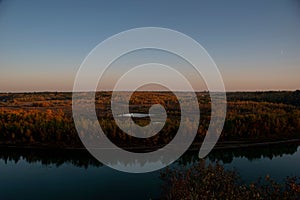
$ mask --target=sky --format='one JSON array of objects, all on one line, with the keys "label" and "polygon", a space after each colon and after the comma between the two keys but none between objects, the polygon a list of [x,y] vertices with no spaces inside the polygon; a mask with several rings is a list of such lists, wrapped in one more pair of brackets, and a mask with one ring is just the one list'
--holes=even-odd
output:
[{"label": "sky", "polygon": [[191,37],[202,45],[211,56],[221,72],[224,82],[227,91],[289,90],[300,89],[300,0],[269,0],[187,1],[104,1],[48,0],[0,0],[0,92],[45,91],[71,91],[77,71],[85,58],[94,47],[107,38],[118,33],[129,29],[141,27],[162,27],[179,31]]}]

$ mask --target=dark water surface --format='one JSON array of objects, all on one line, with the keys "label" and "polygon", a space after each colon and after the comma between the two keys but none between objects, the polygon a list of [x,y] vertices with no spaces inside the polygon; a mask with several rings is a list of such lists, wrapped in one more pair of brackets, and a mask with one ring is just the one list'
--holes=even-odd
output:
[{"label": "dark water surface", "polygon": [[[161,181],[159,177],[161,171],[143,174],[131,174],[119,172],[103,165],[92,158],[86,151],[78,150],[51,151],[47,150],[28,149],[2,148],[0,151],[0,199],[108,199],[147,199],[159,197]],[[280,182],[287,176],[296,175],[300,176],[300,152],[298,144],[288,144],[274,145],[262,147],[256,147],[237,149],[215,150],[208,155],[207,162],[215,162],[216,160],[224,164],[225,168],[237,170],[246,182],[254,181],[260,176],[270,175],[271,177]],[[185,165],[189,165],[197,162],[197,152],[188,152],[172,166]]]}]

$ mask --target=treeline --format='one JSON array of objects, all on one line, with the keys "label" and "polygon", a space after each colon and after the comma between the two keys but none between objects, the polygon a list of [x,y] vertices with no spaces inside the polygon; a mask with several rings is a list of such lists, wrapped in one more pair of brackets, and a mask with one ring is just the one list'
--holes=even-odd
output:
[{"label": "treeline", "polygon": [[70,92],[34,92],[30,93],[0,93],[0,101],[6,100],[4,101],[10,101],[15,100],[21,102],[43,101],[48,100],[46,101],[53,100],[71,100],[72,98],[72,93]]},{"label": "treeline", "polygon": [[[246,92],[227,92],[227,99],[229,102],[244,101],[267,102],[282,104],[293,105],[299,107],[300,105],[300,89],[295,91],[268,91]],[[0,93],[0,102],[11,102],[13,101],[20,102],[49,101],[56,100],[72,100],[72,92],[34,92],[32,93]],[[135,93],[140,99],[144,100],[143,103],[146,103],[149,99],[156,98],[169,98],[168,103],[173,103],[169,100],[175,100],[174,99],[171,92],[146,92],[140,91]],[[111,91],[96,92],[96,99],[100,101],[105,102],[109,99],[112,93]],[[210,101],[209,92],[196,92],[200,102],[204,103],[208,103]],[[135,99],[132,100],[135,101]]]},{"label": "treeline", "polygon": [[280,103],[289,105],[293,105],[299,107],[300,107],[300,90],[295,90],[297,91],[278,91],[258,92],[231,92],[227,93],[227,100],[230,101],[248,101],[265,102]]}]

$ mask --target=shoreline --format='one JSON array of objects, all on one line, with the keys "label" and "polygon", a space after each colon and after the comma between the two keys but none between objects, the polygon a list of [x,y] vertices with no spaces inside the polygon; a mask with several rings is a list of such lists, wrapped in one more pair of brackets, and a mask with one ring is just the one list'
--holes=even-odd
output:
[{"label": "shoreline", "polygon": [[[273,141],[260,142],[242,141],[225,141],[219,142],[214,146],[213,150],[237,149],[239,148],[244,149],[242,148],[259,147],[266,147],[272,145],[284,144],[295,143],[299,143],[299,147],[300,145],[300,138],[295,138],[297,139],[292,139]],[[0,144],[0,149],[18,149],[39,150],[51,150],[72,151],[78,151],[87,150],[87,148],[81,147],[74,147],[62,146],[51,144],[38,144],[22,145],[4,144]],[[125,150],[134,150],[142,153],[143,152],[155,151],[156,150],[165,147],[163,146],[155,146],[153,147],[119,147],[124,149]],[[187,151],[195,151],[200,149],[201,145],[201,143],[193,143],[189,148]],[[97,148],[100,149],[107,150],[112,148]],[[173,149],[176,150],[176,148]]]}]

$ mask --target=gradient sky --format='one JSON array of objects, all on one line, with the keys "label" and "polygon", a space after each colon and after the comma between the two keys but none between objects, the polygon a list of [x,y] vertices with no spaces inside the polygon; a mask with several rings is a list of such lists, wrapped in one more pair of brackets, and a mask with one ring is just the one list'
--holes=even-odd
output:
[{"label": "gradient sky", "polygon": [[208,52],[214,60],[222,73],[226,89],[231,91],[240,90],[294,90],[300,88],[300,0],[281,0],[191,1],[111,1],[104,2],[96,1],[54,0],[45,1],[35,0],[0,0],[0,92],[29,91],[70,91],[77,71],[81,63],[89,52],[100,42],[113,35],[128,29],[147,26],[155,26],[173,29],[186,34],[198,41]]}]

